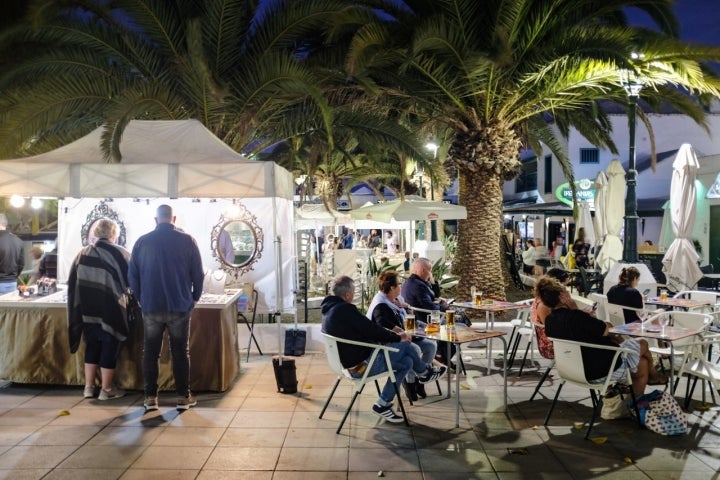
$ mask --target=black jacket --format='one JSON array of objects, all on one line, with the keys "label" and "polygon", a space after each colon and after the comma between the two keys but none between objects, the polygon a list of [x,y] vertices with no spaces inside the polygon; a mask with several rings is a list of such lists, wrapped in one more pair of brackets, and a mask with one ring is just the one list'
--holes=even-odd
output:
[{"label": "black jacket", "polygon": [[[336,337],[368,343],[375,343],[382,344],[400,341],[400,335],[380,326],[361,314],[355,305],[351,304],[336,296],[327,296],[321,304],[321,311],[323,315],[322,328],[323,332]],[[368,358],[372,352],[372,348],[346,344],[339,344],[339,355],[343,367],[348,368],[357,365]]]},{"label": "black jacket", "polygon": [[0,230],[0,282],[15,282],[22,271],[24,267],[24,256],[23,243],[21,239],[9,231],[5,230]]},{"label": "black jacket", "polygon": [[[446,307],[434,302],[434,298],[439,296],[439,288],[438,284],[432,285],[414,274],[407,278],[402,287],[402,296],[405,302],[412,307],[423,308],[423,309],[445,311]],[[427,313],[417,311],[415,313],[417,320],[427,323]]]}]

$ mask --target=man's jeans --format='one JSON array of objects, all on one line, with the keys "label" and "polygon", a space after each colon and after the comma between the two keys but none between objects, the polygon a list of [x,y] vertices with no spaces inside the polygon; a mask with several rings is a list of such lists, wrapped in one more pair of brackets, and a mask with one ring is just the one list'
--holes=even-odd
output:
[{"label": "man's jeans", "polygon": [[[426,372],[428,365],[420,357],[418,353],[417,347],[410,342],[398,342],[386,344],[387,346],[399,349],[399,352],[390,352],[389,355],[391,364],[395,372],[396,384],[398,390],[407,373],[411,370],[419,374]],[[386,370],[385,356],[381,351],[378,355],[374,363],[370,368],[369,376],[375,375]],[[379,397],[388,404],[392,401],[395,395],[395,390],[392,384],[388,379]]]},{"label": "man's jeans", "polygon": [[143,312],[144,337],[143,364],[144,388],[145,397],[155,397],[158,393],[158,362],[161,350],[164,330],[168,329],[172,361],[173,375],[178,396],[186,397],[190,394],[189,385],[189,371],[190,367],[189,346],[189,338],[190,312],[179,313],[175,312]]},{"label": "man's jeans", "polygon": [[17,288],[17,284],[16,280],[11,282],[0,282],[0,295],[2,294],[9,293],[16,290]]}]

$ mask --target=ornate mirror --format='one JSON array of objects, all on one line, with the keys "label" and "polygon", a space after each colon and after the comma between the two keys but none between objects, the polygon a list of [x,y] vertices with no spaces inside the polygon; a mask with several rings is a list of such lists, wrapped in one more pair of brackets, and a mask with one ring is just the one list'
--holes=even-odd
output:
[{"label": "ornate mirror", "polygon": [[118,235],[117,244],[124,247],[126,246],[126,228],[123,221],[119,217],[117,213],[106,204],[105,199],[95,206],[91,212],[87,216],[80,233],[83,247],[94,243],[96,239],[93,234],[97,221],[104,218],[113,221],[118,227]]},{"label": "ornate mirror", "polygon": [[237,204],[232,207],[232,212],[221,215],[219,223],[215,225],[211,233],[211,247],[213,256],[217,259],[224,271],[237,277],[242,274],[253,269],[253,265],[262,255],[264,240],[262,229],[257,225],[256,217],[249,212],[242,204]]}]

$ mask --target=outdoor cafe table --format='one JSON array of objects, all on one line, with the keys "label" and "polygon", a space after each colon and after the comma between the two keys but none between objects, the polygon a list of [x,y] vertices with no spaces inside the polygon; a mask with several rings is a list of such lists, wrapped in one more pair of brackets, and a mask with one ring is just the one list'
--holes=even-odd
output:
[{"label": "outdoor cafe table", "polygon": [[667,326],[663,327],[654,325],[650,325],[640,322],[633,322],[613,327],[608,331],[611,333],[625,335],[633,337],[655,339],[665,341],[670,345],[670,373],[669,384],[672,393],[674,390],[674,382],[673,378],[674,364],[674,347],[673,342],[682,339],[700,334],[705,329],[690,329],[681,327]]},{"label": "outdoor cafe table", "polygon": [[[503,365],[504,391],[503,390],[504,406],[504,410],[507,411],[507,373],[506,371],[507,343],[504,337],[505,332],[497,331],[489,331],[476,328],[457,325],[453,328],[448,329],[444,324],[438,332],[428,333],[421,329],[411,330],[407,331],[414,336],[422,337],[438,341],[446,341],[448,350],[447,356],[450,357],[450,343],[457,345],[457,357],[462,360],[461,344],[483,340],[487,340],[498,337],[502,340],[504,346]],[[459,380],[461,371],[457,370],[455,376],[456,405],[455,420],[455,426],[459,428],[460,388]],[[450,375],[447,375],[447,393],[446,398],[450,398],[451,394],[451,382]],[[460,365],[460,360],[458,363],[458,370]]]},{"label": "outdoor cafe table", "polygon": [[684,309],[686,310],[710,305],[713,304],[709,301],[694,300],[683,298],[668,297],[667,299],[663,300],[659,297],[650,297],[645,302],[645,304],[667,307],[674,309]]},{"label": "outdoor cafe table", "polygon": [[[473,302],[465,302],[455,303],[454,306],[461,309],[473,309],[485,312],[486,320],[485,329],[490,330],[494,329],[495,313],[523,309],[528,307],[526,305],[518,304],[512,302],[493,300],[488,300],[483,302],[483,304],[477,305]],[[492,341],[490,336],[487,342],[488,372],[489,373],[492,367]]]}]

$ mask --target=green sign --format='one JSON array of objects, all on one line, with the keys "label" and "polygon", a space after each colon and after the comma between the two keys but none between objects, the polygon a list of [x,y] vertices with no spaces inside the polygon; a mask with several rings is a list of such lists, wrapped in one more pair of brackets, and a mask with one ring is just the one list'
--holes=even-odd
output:
[{"label": "green sign", "polygon": [[[575,181],[577,193],[577,200],[589,201],[592,206],[594,204],[595,192],[595,186],[593,181],[588,179],[581,179]],[[558,186],[555,193],[558,200],[572,207],[573,205],[572,191],[569,182],[567,182]]]}]

